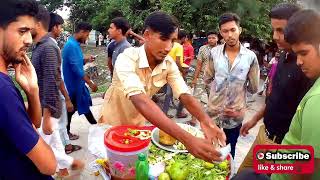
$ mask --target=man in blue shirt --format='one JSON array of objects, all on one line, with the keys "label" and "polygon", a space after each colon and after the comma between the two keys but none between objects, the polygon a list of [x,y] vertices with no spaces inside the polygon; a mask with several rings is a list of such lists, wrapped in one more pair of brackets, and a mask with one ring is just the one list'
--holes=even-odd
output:
[{"label": "man in blue shirt", "polygon": [[[51,149],[38,134],[34,128],[40,127],[41,117],[41,110],[39,96],[39,89],[37,83],[37,77],[34,69],[29,59],[26,54],[26,50],[32,44],[31,30],[34,26],[34,17],[38,10],[38,6],[34,0],[5,0],[1,2],[0,13],[0,100],[0,163],[0,179],[3,180],[37,179],[52,179],[51,175],[55,173],[57,162]],[[28,102],[28,108],[25,107],[22,96],[9,76],[7,69],[10,64],[14,65],[15,71],[15,79],[27,96]]]},{"label": "man in blue shirt", "polygon": [[91,62],[94,60],[93,56],[88,57],[84,58],[80,45],[81,43],[85,43],[88,38],[89,34],[93,27],[89,23],[82,22],[77,25],[76,30],[74,35],[69,38],[62,51],[62,55],[63,63],[62,61],[63,75],[65,84],[73,105],[74,105],[74,111],[68,113],[68,120],[67,129],[70,139],[73,140],[79,138],[78,136],[70,133],[70,125],[72,117],[77,109],[79,115],[84,114],[90,124],[95,124],[97,123],[90,109],[92,102],[90,94],[88,88],[84,85],[87,84],[93,92],[96,92],[98,88],[96,84],[91,80],[90,80],[89,76],[85,74],[83,67],[87,62]]}]

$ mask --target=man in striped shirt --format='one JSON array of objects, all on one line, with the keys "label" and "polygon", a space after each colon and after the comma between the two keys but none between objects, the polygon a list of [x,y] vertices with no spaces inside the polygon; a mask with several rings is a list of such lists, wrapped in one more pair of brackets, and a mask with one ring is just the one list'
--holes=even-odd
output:
[{"label": "man in striped shirt", "polygon": [[34,65],[38,80],[40,100],[42,108],[42,121],[41,128],[38,129],[39,133],[52,149],[58,162],[59,174],[68,175],[67,168],[71,167],[75,169],[83,168],[83,163],[74,159],[70,156],[66,155],[65,150],[60,137],[59,128],[59,123],[62,112],[62,102],[61,102],[59,89],[62,81],[61,78],[59,61],[61,61],[60,49],[59,48],[48,32],[50,19],[50,14],[43,6],[39,6],[39,11],[36,17],[36,25],[32,33],[33,39],[35,43],[35,46],[32,52],[32,64]]}]

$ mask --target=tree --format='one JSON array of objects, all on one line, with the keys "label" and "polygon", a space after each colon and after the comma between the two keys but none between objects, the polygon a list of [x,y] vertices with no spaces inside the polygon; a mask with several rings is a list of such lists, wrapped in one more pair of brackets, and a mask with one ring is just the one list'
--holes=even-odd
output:
[{"label": "tree", "polygon": [[64,0],[41,0],[40,3],[41,4],[45,6],[48,10],[49,11],[54,11],[58,9],[61,9],[62,8],[64,4]]},{"label": "tree", "polygon": [[[270,39],[271,29],[269,17],[268,15],[272,7],[276,4],[287,1],[296,3],[296,0],[69,0],[63,4],[69,6],[71,9],[71,13],[70,20],[74,23],[81,21],[88,21],[92,23],[95,29],[104,32],[108,27],[112,18],[119,16],[123,16],[128,19],[133,29],[142,30],[144,19],[151,13],[159,10],[167,12],[177,18],[180,23],[180,27],[189,32],[197,32],[201,30],[207,31],[210,30],[218,30],[218,17],[225,12],[236,12],[242,19],[241,25],[243,28],[243,33],[244,35],[262,39]],[[57,1],[53,0],[43,0],[50,8],[53,7],[59,8],[62,0]]]}]

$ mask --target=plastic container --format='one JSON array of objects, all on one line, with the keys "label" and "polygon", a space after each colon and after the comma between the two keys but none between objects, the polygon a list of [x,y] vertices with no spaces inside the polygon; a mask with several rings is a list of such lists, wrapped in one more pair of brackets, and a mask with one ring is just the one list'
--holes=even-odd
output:
[{"label": "plastic container", "polygon": [[146,158],[145,154],[141,153],[139,154],[138,155],[138,160],[136,162],[136,166],[135,164],[136,170],[136,179],[139,180],[148,180],[149,168],[148,160]]},{"label": "plastic container", "polygon": [[150,138],[145,140],[141,140],[132,136],[128,135],[128,129],[143,130],[143,127],[133,126],[115,126],[106,131],[104,138],[104,142],[106,149],[107,153],[107,157],[109,161],[109,165],[111,174],[115,179],[135,179],[136,171],[135,164],[138,159],[138,153],[144,153],[147,159],[149,148],[150,142]]}]

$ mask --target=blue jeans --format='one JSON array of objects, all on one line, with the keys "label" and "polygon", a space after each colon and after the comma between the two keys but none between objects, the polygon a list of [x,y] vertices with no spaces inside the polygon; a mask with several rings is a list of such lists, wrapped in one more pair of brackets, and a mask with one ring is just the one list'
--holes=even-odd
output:
[{"label": "blue jeans", "polygon": [[231,154],[233,158],[235,157],[235,153],[236,145],[238,138],[240,134],[240,130],[242,126],[242,124],[240,124],[240,125],[234,128],[230,129],[223,129],[225,133],[227,139],[226,144],[229,144],[230,142],[231,148]]}]

